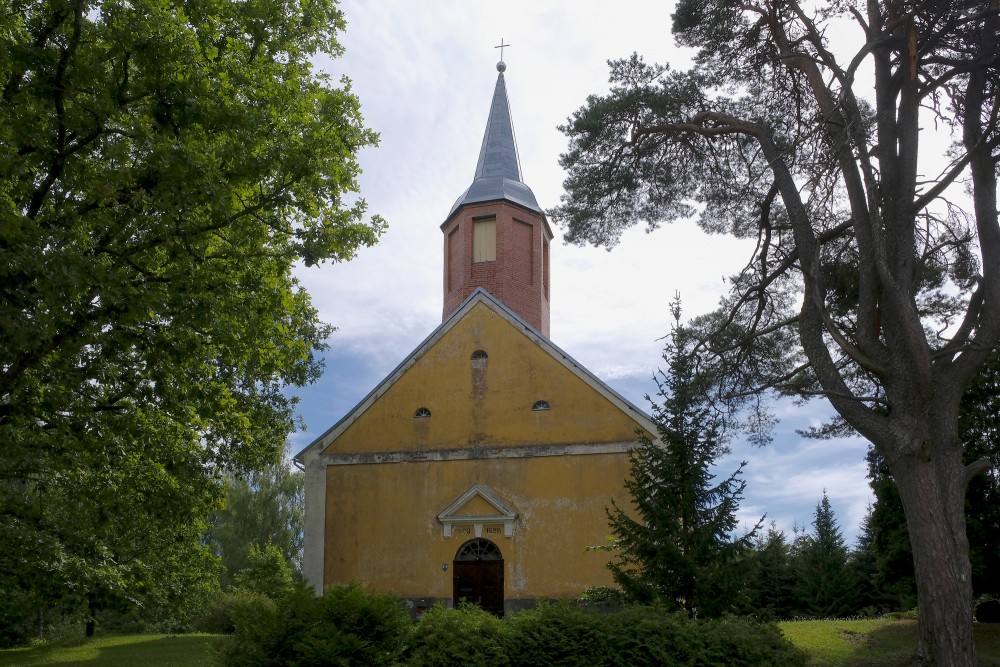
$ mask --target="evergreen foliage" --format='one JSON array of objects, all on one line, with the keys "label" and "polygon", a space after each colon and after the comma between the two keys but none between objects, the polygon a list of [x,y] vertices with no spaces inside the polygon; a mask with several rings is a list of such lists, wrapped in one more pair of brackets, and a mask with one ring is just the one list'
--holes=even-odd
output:
[{"label": "evergreen foliage", "polygon": [[[963,459],[967,465],[981,460],[988,463],[986,473],[971,478],[966,495],[966,528],[969,542],[973,592],[976,597],[1000,597],[1000,551],[997,547],[997,537],[1000,533],[1000,411],[1000,357],[994,355],[967,387],[960,404],[959,433],[965,445]],[[867,455],[869,484],[875,497],[871,515],[872,549],[876,564],[875,587],[894,609],[905,610],[915,606],[916,590],[912,551],[901,500],[893,478],[884,459],[871,447]]]},{"label": "evergreen foliage", "polygon": [[388,667],[400,663],[412,630],[412,622],[401,601],[391,594],[366,593],[358,584],[329,587],[323,596],[317,596],[302,584],[276,602],[254,609],[238,608],[240,615],[235,618],[235,633],[225,641],[218,655],[221,667],[276,667],[283,665],[363,665],[374,667]]},{"label": "evergreen foliage", "polygon": [[883,460],[873,448],[869,448],[867,456],[869,483],[875,498],[870,514],[869,527],[871,534],[871,548],[875,563],[874,586],[879,595],[885,598],[892,611],[904,611],[916,606],[916,585],[913,566],[913,556],[901,501],[893,479]]},{"label": "evergreen foliage", "polygon": [[512,667],[534,667],[539,664],[569,667],[588,667],[605,664],[611,640],[602,616],[594,612],[585,610],[569,602],[562,602],[554,604],[541,603],[536,608],[515,613],[507,622],[509,631],[507,645]]},{"label": "evergreen foliage", "polygon": [[820,618],[839,617],[851,614],[855,611],[852,605],[853,584],[847,567],[848,551],[825,490],[822,498],[816,506],[811,533],[805,536],[798,550],[796,596],[806,615]]},{"label": "evergreen foliage", "polygon": [[641,433],[637,447],[630,452],[630,478],[624,482],[631,498],[631,507],[623,507],[614,501],[608,512],[617,558],[609,565],[615,580],[630,599],[643,603],[659,602],[692,615],[716,616],[736,608],[742,586],[743,560],[757,527],[742,537],[732,537],[738,525],[736,515],[746,482],[742,478],[743,464],[734,472],[718,481],[712,469],[718,457],[726,452],[721,425],[704,396],[704,379],[700,376],[693,334],[680,325],[680,297],[671,304],[675,321],[664,356],[667,367],[656,380],[662,404],[653,403],[652,410],[658,433],[657,442]]},{"label": "evergreen foliage", "polygon": [[782,637],[776,626],[740,620],[691,620],[685,612],[667,612],[661,607],[628,606],[609,613],[582,608],[571,602],[541,603],[535,608],[514,613],[501,620],[473,605],[454,609],[436,605],[414,626],[400,600],[389,594],[365,593],[357,584],[331,588],[320,598],[301,586],[277,602],[250,592],[234,600],[229,614],[235,622],[235,633],[224,641],[219,652],[219,667],[277,667],[285,665],[408,665],[421,667],[461,665],[619,667],[669,666],[692,667],[719,665],[746,667],[802,667],[806,656]]},{"label": "evergreen foliage", "polygon": [[456,609],[450,609],[438,604],[426,612],[416,628],[410,642],[412,646],[407,662],[408,667],[450,667],[457,665],[472,667],[505,667],[509,664],[506,642],[506,626],[501,619],[475,605],[463,605]]},{"label": "evergreen foliage", "polygon": [[781,667],[806,665],[806,655],[788,643],[775,626],[729,618],[724,620],[691,621],[684,613],[669,614],[660,609],[631,607],[609,618],[611,641],[605,664],[609,666],[650,667],[664,666],[691,667],[706,665],[746,666],[769,665]]},{"label": "evergreen foliage", "polygon": [[852,584],[852,607],[858,615],[869,616],[893,610],[891,602],[877,587],[878,571],[877,556],[874,549],[873,509],[870,505],[861,523],[856,543],[848,558],[848,568],[850,580]]},{"label": "evergreen foliage", "polygon": [[762,620],[789,618],[797,613],[797,600],[795,596],[796,573],[795,554],[787,541],[785,533],[779,529],[772,523],[764,534],[755,536],[753,546],[753,552],[750,558],[751,570],[747,582],[747,612]]},{"label": "evergreen foliage", "polygon": [[994,355],[967,387],[960,406],[959,427],[960,436],[965,444],[964,460],[968,465],[980,461],[986,464],[986,471],[970,480],[966,495],[966,515],[970,554],[973,592],[977,596],[986,596],[1000,599],[1000,356]]}]

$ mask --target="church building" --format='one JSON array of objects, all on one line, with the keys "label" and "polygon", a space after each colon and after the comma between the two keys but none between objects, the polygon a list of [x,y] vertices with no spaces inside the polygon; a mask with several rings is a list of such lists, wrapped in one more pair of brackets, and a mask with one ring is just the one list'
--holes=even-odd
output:
[{"label": "church building", "polygon": [[531,189],[522,181],[504,78],[505,64],[501,63],[474,179],[443,218],[443,322],[349,413],[295,457],[305,471],[306,512],[304,574],[316,590],[357,580],[372,590],[392,591],[421,608],[440,601],[450,606],[467,600],[498,614],[533,604],[538,599],[577,598],[587,587],[611,585],[607,552],[586,549],[605,542],[609,531],[605,509],[613,498],[627,504],[628,453],[641,429],[653,437],[656,425],[644,414],[550,341],[550,226]]}]

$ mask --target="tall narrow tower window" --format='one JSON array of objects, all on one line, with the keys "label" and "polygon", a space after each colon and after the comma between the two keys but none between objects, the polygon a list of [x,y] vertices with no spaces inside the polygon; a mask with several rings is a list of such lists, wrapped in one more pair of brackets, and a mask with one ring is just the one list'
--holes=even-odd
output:
[{"label": "tall narrow tower window", "polygon": [[494,215],[487,217],[473,218],[473,262],[496,261],[496,219]]},{"label": "tall narrow tower window", "polygon": [[549,297],[549,243],[543,240],[543,281],[544,295],[547,300]]}]

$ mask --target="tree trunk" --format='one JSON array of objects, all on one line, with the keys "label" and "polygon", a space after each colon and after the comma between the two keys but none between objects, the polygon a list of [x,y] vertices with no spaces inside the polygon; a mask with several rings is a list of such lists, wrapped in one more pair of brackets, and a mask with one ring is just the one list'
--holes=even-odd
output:
[{"label": "tree trunk", "polygon": [[918,601],[919,635],[916,664],[937,667],[976,667],[977,662],[973,635],[971,573],[965,524],[964,502],[966,483],[960,450],[942,446],[929,446],[922,451],[898,458],[892,471],[903,503],[913,552]]},{"label": "tree trunk", "polygon": [[85,636],[90,637],[94,636],[95,630],[95,625],[96,607],[94,597],[91,595],[87,595],[87,606],[88,614],[85,629]]}]

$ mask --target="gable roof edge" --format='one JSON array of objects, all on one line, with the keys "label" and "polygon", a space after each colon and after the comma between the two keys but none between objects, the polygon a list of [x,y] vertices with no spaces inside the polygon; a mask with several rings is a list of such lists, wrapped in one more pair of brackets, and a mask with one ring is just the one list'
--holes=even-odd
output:
[{"label": "gable roof edge", "polygon": [[303,449],[293,456],[293,460],[302,463],[318,449],[324,448],[357,419],[401,377],[429,348],[447,333],[478,303],[482,303],[502,316],[513,326],[520,329],[562,365],[632,418],[655,438],[658,429],[652,418],[604,382],[486,290],[480,286],[468,296],[458,308],[433,331],[357,404],[338,421]]}]

